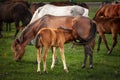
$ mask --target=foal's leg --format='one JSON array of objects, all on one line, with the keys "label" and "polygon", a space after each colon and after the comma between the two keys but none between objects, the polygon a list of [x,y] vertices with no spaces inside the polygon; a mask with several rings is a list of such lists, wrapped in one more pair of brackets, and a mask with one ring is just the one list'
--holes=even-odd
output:
[{"label": "foal's leg", "polygon": [[55,65],[56,55],[56,47],[53,47],[53,51],[52,60],[51,69],[53,69]]},{"label": "foal's leg", "polygon": [[63,64],[64,68],[65,71],[68,72],[69,72],[67,68],[65,59],[64,50],[64,46],[62,47],[60,47],[60,51]]},{"label": "foal's leg", "polygon": [[41,71],[40,68],[41,56],[41,52],[42,48],[39,48],[37,51],[37,59],[38,67],[37,72],[40,72]]},{"label": "foal's leg", "polygon": [[44,72],[47,73],[46,66],[46,60],[48,51],[50,47],[45,47],[45,50],[43,58],[43,62]]},{"label": "foal's leg", "polygon": [[111,54],[112,51],[115,46],[116,46],[117,42],[117,32],[116,34],[112,34],[113,39],[111,49],[110,47],[110,51],[108,51],[108,54]]},{"label": "foal's leg", "polygon": [[97,52],[98,50],[98,53],[100,49],[100,45],[102,40],[102,39],[99,35],[98,44]]}]

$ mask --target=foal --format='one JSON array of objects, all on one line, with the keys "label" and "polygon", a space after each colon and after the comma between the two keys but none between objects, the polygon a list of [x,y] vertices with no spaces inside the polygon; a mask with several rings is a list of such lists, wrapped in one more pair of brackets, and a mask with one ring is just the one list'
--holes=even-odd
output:
[{"label": "foal", "polygon": [[41,55],[41,51],[44,45],[45,49],[43,58],[44,72],[48,72],[46,70],[46,59],[48,51],[51,47],[53,47],[53,51],[52,62],[51,69],[53,69],[55,64],[55,57],[56,53],[55,52],[57,47],[61,48],[60,49],[60,52],[64,68],[64,69],[67,73],[68,71],[66,64],[64,53],[64,43],[66,43],[72,40],[73,40],[72,32],[72,28],[71,30],[65,30],[64,28],[64,31],[62,27],[62,29],[60,28],[55,28],[57,29],[53,28],[43,28],[37,33],[36,40],[36,47],[38,51],[37,56],[38,67],[37,72],[40,72],[40,67],[41,57],[40,59]]}]

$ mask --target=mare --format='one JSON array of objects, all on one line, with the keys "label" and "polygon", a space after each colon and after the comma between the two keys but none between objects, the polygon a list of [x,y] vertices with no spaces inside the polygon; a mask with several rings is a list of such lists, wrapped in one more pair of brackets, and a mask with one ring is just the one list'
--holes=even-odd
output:
[{"label": "mare", "polygon": [[[19,38],[15,39],[12,45],[12,47],[14,54],[14,60],[17,61],[21,60],[22,56],[23,57],[25,50],[25,48],[28,42],[29,42],[33,39],[34,39],[36,35],[41,28],[46,27],[57,28],[61,26],[65,26],[66,28],[70,28],[74,29],[76,34],[77,34],[78,40],[80,40],[79,44],[80,42],[86,43],[82,46],[84,46],[84,49],[85,53],[84,51],[85,56],[84,58],[84,62],[82,66],[84,68],[86,64],[86,60],[89,54],[90,62],[90,66],[92,69],[93,65],[93,53],[94,43],[96,31],[95,23],[93,21],[86,17],[80,16],[76,17],[68,16],[58,16],[46,15],[41,18],[30,24],[24,29]],[[76,44],[76,40],[74,40],[75,42]],[[76,37],[76,35],[73,36]]]},{"label": "mare", "polygon": [[[97,18],[93,20],[97,21],[96,22],[97,26],[97,31],[99,35],[98,44],[98,46],[97,51],[101,50],[100,49],[101,40],[103,39],[103,40],[108,51],[108,52],[106,53],[111,54],[112,51],[115,46],[116,46],[117,42],[117,36],[120,32],[120,18]],[[112,41],[113,39],[112,44],[111,48],[109,48],[107,41],[104,34],[112,34]]]},{"label": "mare", "polygon": [[99,17],[107,17],[111,18],[116,17],[120,17],[120,4],[105,4],[107,5],[103,5],[96,13],[94,18]]},{"label": "mare", "polygon": [[38,8],[33,15],[33,16],[30,22],[31,23],[45,15],[48,14],[56,16],[75,16],[80,15],[88,17],[89,11],[88,9],[82,7],[77,5],[71,6],[56,6],[48,4],[47,4],[43,6]]},{"label": "mare", "polygon": [[19,32],[20,28],[19,24],[20,20],[22,23],[22,27],[21,25],[22,29],[24,27],[30,22],[32,15],[29,10],[28,8],[29,7],[24,4],[25,3],[19,2],[4,2],[6,3],[2,3],[0,6],[0,13],[1,11],[0,16],[0,37],[2,37],[2,32],[1,34],[3,22],[10,23],[15,22],[16,30],[14,37],[16,37],[18,32]]}]

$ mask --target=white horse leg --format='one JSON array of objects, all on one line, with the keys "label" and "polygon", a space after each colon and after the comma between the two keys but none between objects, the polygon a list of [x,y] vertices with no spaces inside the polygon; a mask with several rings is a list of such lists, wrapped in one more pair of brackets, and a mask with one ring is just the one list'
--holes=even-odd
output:
[{"label": "white horse leg", "polygon": [[65,71],[68,72],[69,72],[67,68],[65,58],[64,51],[64,47],[59,49],[61,50],[60,51],[63,64],[64,68]]},{"label": "white horse leg", "polygon": [[41,48],[37,50],[37,57],[38,67],[37,72],[40,72],[41,71],[40,68],[41,56]]},{"label": "white horse leg", "polygon": [[51,69],[53,69],[55,65],[56,52],[56,47],[53,47],[53,51],[52,60]]}]

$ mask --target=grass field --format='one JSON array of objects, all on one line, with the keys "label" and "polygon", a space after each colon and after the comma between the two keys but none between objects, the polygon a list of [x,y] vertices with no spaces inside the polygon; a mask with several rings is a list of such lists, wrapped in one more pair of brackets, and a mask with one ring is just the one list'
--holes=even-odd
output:
[{"label": "grass field", "polygon": [[[51,55],[52,55],[51,50],[49,53],[47,59],[47,66],[48,74],[44,74],[42,70],[42,74],[39,74],[36,72],[37,68],[37,64],[34,64],[34,63],[36,59],[36,48],[33,46],[31,46],[27,45],[25,54],[21,61],[19,62],[15,62],[13,59],[13,53],[11,49],[11,45],[14,39],[13,40],[14,31],[15,33],[14,25],[13,23],[12,30],[13,31],[7,32],[4,29],[3,33],[4,37],[1,39],[0,40],[0,80],[120,80],[120,44],[119,39],[120,41],[120,36],[118,36],[118,43],[116,47],[114,49],[111,55],[107,55],[106,53],[107,51],[103,42],[102,41],[101,48],[99,54],[96,50],[97,45],[97,41],[98,37],[96,37],[96,44],[94,52],[94,67],[93,69],[89,69],[89,64],[87,61],[87,65],[85,69],[82,69],[81,66],[83,61],[84,55],[83,47],[81,46],[74,46],[76,47],[72,49],[70,48],[71,44],[71,43],[65,45],[65,53],[67,65],[69,69],[69,73],[65,73],[63,69],[63,67],[59,52],[59,50],[58,49],[57,53],[59,60],[59,64],[57,64],[53,70],[50,69],[51,61],[52,60]],[[90,13],[90,14],[91,19],[94,15],[97,9],[98,8],[91,8]],[[107,35],[106,34],[109,45],[110,47],[112,40],[111,35]],[[41,66],[42,68],[43,70],[43,66]]]}]

